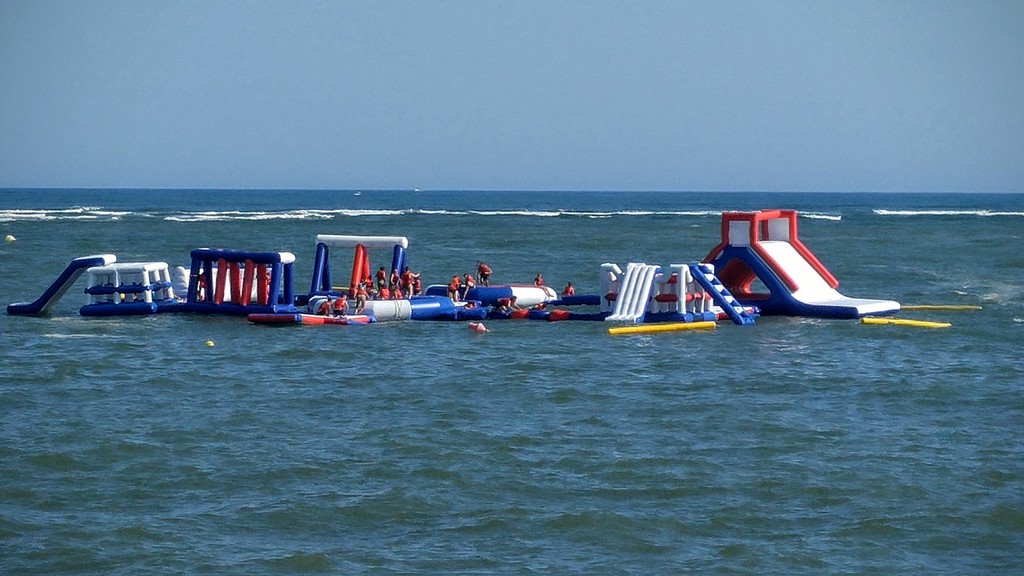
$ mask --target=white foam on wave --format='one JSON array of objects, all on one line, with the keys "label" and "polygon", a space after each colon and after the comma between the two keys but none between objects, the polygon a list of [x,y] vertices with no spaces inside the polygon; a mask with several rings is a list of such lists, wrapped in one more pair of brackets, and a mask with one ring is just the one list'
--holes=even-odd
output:
[{"label": "white foam on wave", "polygon": [[504,211],[498,210],[496,211],[468,211],[467,214],[487,216],[522,216],[545,217],[557,217],[563,214],[559,211],[542,211],[520,210],[514,210]]},{"label": "white foam on wave", "polygon": [[87,334],[65,333],[47,333],[40,335],[45,338],[62,339],[111,339],[117,336],[113,334]]},{"label": "white foam on wave", "polygon": [[246,221],[285,220],[328,220],[340,217],[391,216],[402,215],[410,212],[405,210],[386,210],[322,209],[313,210],[309,209],[296,209],[281,211],[217,211],[195,212],[179,212],[164,217],[165,221],[184,222]]},{"label": "white foam on wave", "polygon": [[31,221],[76,220],[96,220],[105,219],[118,220],[124,216],[133,214],[129,211],[106,210],[96,207],[83,206],[57,209],[12,209],[0,210],[0,222]]},{"label": "white foam on wave", "polygon": [[1024,216],[1024,212],[981,210],[901,210],[873,209],[873,214],[881,216],[967,216],[992,217],[1019,217]]},{"label": "white foam on wave", "polygon": [[[136,216],[142,218],[158,218],[173,222],[264,221],[275,220],[329,220],[341,217],[350,218],[415,215],[430,216],[476,216],[556,218],[555,217],[597,219],[661,216],[692,217],[719,217],[722,210],[598,210],[546,209],[500,209],[490,210],[468,209],[422,209],[418,208],[396,209],[292,209],[260,211],[233,210],[179,211],[165,212],[159,211],[139,212],[103,209],[99,207],[73,207],[60,209],[18,209],[0,210],[0,222],[22,221],[77,220],[120,220],[127,216]],[[840,220],[840,215],[808,212],[800,213],[801,217],[813,219]]]},{"label": "white foam on wave", "polygon": [[842,217],[841,215],[831,214],[826,213],[804,212],[799,212],[798,216],[802,218],[835,221],[841,221]]},{"label": "white foam on wave", "polygon": [[163,220],[178,222],[242,221],[287,220],[307,220],[330,219],[335,216],[328,211],[318,210],[288,210],[290,211],[276,212],[256,211],[252,212],[240,211],[216,211],[194,212],[181,212],[165,216]]}]

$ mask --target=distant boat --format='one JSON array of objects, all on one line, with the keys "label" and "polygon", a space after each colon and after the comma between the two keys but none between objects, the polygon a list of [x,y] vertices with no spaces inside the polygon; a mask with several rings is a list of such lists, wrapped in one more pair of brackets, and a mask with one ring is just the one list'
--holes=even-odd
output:
[{"label": "distant boat", "polygon": [[361,196],[361,191],[356,191],[355,193],[354,191],[354,196]]}]

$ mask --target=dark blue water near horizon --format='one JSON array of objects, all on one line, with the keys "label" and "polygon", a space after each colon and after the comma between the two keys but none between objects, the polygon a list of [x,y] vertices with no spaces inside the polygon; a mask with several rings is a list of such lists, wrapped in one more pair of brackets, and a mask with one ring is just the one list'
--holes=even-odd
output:
[{"label": "dark blue water near horizon", "polygon": [[0,316],[0,574],[330,573],[335,574],[675,574],[1020,574],[1024,560],[1024,198],[1021,194],[647,193],[415,191],[0,190],[0,255],[0,304],[35,299],[73,257],[110,251],[121,261],[153,260],[186,265],[189,251],[201,246],[294,252],[299,293],[308,289],[316,233],[407,235],[410,263],[431,284],[488,261],[498,282],[529,281],[539,272],[556,288],[571,280],[580,292],[595,292],[601,262],[672,264],[701,260],[718,241],[721,210],[798,209],[801,239],[839,279],[842,293],[909,304],[967,304],[981,311],[904,311],[898,317],[951,322],[946,330],[861,325],[855,321],[762,316],[752,328],[723,324],[712,331],[613,338],[601,323],[490,321],[488,334],[471,334],[462,323],[414,322],[357,327],[262,327],[239,318],[166,315],[141,318],[83,318],[76,313],[85,298],[78,284],[46,318]]}]

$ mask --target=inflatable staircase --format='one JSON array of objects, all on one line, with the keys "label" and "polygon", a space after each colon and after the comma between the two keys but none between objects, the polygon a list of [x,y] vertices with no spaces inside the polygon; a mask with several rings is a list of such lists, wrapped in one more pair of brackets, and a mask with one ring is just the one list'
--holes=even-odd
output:
[{"label": "inflatable staircase", "polygon": [[751,325],[755,323],[755,318],[730,292],[715,275],[711,267],[706,264],[699,263],[690,265],[691,273],[694,280],[704,288],[716,304],[721,307],[734,323],[740,325]]}]

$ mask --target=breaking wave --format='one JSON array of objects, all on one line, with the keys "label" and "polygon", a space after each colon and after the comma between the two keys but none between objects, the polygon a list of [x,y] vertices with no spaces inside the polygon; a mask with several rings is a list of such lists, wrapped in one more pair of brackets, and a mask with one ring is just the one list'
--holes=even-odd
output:
[{"label": "breaking wave", "polygon": [[[12,209],[0,210],[0,222],[78,220],[115,221],[127,218],[154,218],[172,222],[265,221],[274,220],[328,220],[344,218],[413,216],[430,216],[453,217],[465,216],[543,218],[565,218],[596,219],[644,217],[665,217],[718,218],[722,210],[583,210],[555,209],[536,210],[528,209],[498,209],[490,210],[468,209],[428,209],[418,208],[396,209],[294,209],[272,210],[207,210],[203,211],[113,210],[98,207],[83,206],[57,209]],[[816,212],[799,212],[801,218],[839,221],[843,217],[839,214]]]},{"label": "breaking wave", "polygon": [[904,217],[923,216],[967,216],[990,217],[1019,217],[1024,216],[1024,212],[1008,211],[980,210],[899,210],[875,209],[872,211],[875,215],[884,216],[900,216]]},{"label": "breaking wave", "polygon": [[136,214],[130,211],[108,210],[96,207],[73,207],[58,209],[8,209],[0,210],[0,222],[29,221],[72,220],[119,220],[123,217]]}]

